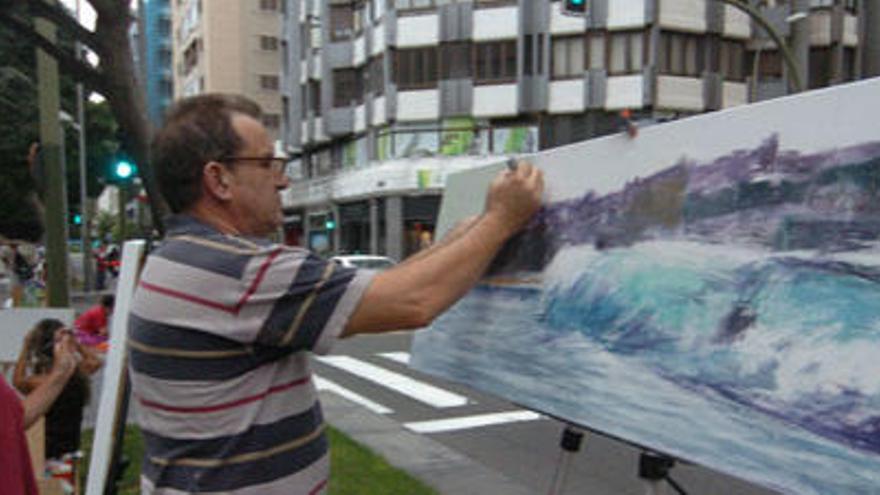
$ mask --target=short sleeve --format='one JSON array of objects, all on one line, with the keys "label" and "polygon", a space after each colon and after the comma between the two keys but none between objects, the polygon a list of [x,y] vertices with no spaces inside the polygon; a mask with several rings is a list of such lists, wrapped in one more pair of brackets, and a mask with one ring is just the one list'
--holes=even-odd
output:
[{"label": "short sleeve", "polygon": [[296,350],[309,350],[319,353],[327,353],[343,330],[372,279],[374,272],[343,267],[310,253],[284,250],[272,264],[272,272],[289,271],[292,275],[288,285],[283,288],[258,334],[257,344],[286,347],[291,346]]}]

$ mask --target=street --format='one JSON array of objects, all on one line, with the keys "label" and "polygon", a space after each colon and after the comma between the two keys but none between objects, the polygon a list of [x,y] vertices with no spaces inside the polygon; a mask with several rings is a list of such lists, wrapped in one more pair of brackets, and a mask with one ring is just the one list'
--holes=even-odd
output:
[{"label": "street", "polygon": [[[411,336],[401,331],[395,334],[356,337],[339,343],[331,356],[316,358],[315,365],[319,388],[341,394],[402,424],[409,430],[422,434],[498,472],[538,493],[546,493],[550,490],[561,454],[559,443],[564,424],[556,420],[537,415],[504,401],[468,388],[431,377],[410,369],[406,366]],[[619,495],[644,493],[644,484],[636,477],[640,450],[624,443],[595,434],[586,434],[580,452],[571,456],[563,494]],[[701,467],[678,463],[671,472],[672,477],[690,494],[770,495],[774,492]]]}]

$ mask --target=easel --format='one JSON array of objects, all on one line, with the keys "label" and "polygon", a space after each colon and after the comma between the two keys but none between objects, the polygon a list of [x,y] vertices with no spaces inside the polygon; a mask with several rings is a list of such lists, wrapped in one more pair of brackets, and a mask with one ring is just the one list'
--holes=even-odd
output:
[{"label": "easel", "polygon": [[[670,457],[643,449],[639,459],[638,477],[645,483],[645,495],[665,495],[667,485],[672,487],[678,495],[687,495],[683,488],[674,480],[670,476],[669,471],[674,467],[676,460]],[[547,495],[563,495],[567,473],[573,456],[580,451],[584,436],[584,431],[568,423],[561,434],[560,443],[561,451],[551,487]]]}]

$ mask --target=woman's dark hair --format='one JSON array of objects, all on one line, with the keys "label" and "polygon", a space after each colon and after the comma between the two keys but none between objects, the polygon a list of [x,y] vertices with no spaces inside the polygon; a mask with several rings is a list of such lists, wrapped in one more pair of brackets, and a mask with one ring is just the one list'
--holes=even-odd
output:
[{"label": "woman's dark hair", "polygon": [[[54,361],[54,352],[55,336],[58,331],[64,329],[65,325],[62,321],[52,318],[40,320],[26,337],[28,350],[27,363],[34,374],[45,374],[51,371]],[[81,387],[85,396],[87,402],[90,389],[88,379],[79,369],[69,380],[77,382],[77,386]]]},{"label": "woman's dark hair", "polygon": [[241,149],[242,141],[232,125],[232,117],[236,114],[242,114],[259,120],[262,113],[258,104],[242,96],[223,94],[204,94],[181,100],[169,110],[165,117],[165,124],[155,137],[152,147],[152,159],[160,191],[172,212],[179,213],[193,205],[200,197],[202,172],[206,163],[235,155]]}]

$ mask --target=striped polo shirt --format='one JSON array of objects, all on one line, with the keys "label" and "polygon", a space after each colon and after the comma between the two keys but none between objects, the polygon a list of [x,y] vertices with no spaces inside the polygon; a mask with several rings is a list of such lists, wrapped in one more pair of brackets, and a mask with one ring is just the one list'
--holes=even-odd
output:
[{"label": "striped polo shirt", "polygon": [[129,323],[129,349],[133,399],[146,446],[142,472],[142,492],[148,494],[232,492],[242,494],[324,494],[330,469],[324,421],[309,365],[309,352],[326,353],[339,336],[371,280],[372,272],[344,268],[302,250],[255,239],[223,234],[187,215],[172,217],[165,243],[148,257],[132,305]]}]

